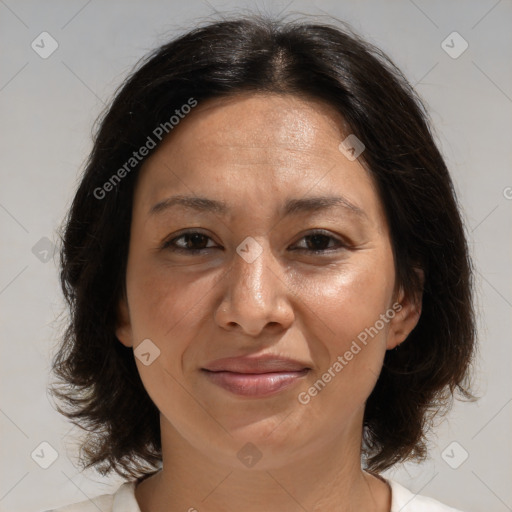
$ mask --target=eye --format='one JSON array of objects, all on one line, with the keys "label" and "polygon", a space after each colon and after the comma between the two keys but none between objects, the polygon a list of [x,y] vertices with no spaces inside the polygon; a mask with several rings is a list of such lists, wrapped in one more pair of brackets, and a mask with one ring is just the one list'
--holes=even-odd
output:
[{"label": "eye", "polygon": [[[212,239],[203,233],[196,231],[187,231],[172,239],[167,241],[162,245],[162,249],[168,249],[177,252],[197,253],[213,247],[206,247],[205,242]],[[178,243],[179,240],[183,240],[182,242]]]},{"label": "eye", "polygon": [[[162,248],[176,252],[194,254],[214,248],[215,246],[208,246],[208,241],[214,242],[210,237],[203,233],[198,231],[187,231],[163,243]],[[304,236],[300,240],[306,240],[305,247],[293,249],[290,250],[315,254],[329,253],[336,251],[342,248],[346,248],[347,244],[337,238],[332,236],[329,232],[318,230]],[[328,247],[334,241],[334,246]]]},{"label": "eye", "polygon": [[[304,245],[309,246],[305,248],[293,249],[296,251],[307,252],[314,254],[330,253],[338,250],[341,248],[347,248],[346,244],[326,231],[322,231],[320,230],[304,236],[301,240],[310,241]],[[335,242],[335,246],[328,249],[327,247],[331,241]]]}]

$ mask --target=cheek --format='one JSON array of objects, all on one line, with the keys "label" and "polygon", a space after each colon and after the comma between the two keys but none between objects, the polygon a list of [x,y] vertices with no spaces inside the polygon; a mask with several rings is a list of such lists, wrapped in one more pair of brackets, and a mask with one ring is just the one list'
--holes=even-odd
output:
[{"label": "cheek", "polygon": [[151,263],[149,258],[138,259],[135,254],[128,266],[127,273],[128,300],[130,309],[132,331],[136,345],[148,338],[154,343],[160,352],[151,364],[145,365],[136,357],[136,363],[142,381],[147,392],[160,411],[168,412],[171,401],[173,410],[180,411],[190,410],[188,414],[196,414],[195,422],[200,425],[212,421],[204,416],[204,411],[199,407],[191,407],[190,396],[183,386],[183,377],[182,358],[199,332],[201,319],[209,296],[221,274],[214,275],[206,273],[200,275],[190,272],[182,272]]},{"label": "cheek", "polygon": [[174,334],[185,326],[191,327],[197,317],[197,312],[206,299],[217,278],[211,274],[204,273],[200,275],[168,268],[164,266],[152,264],[149,260],[143,261],[138,261],[134,258],[133,265],[129,266],[127,274],[128,286],[128,297],[133,330],[137,339],[147,337],[162,340],[168,338],[173,340],[173,346],[180,341]]},{"label": "cheek", "polygon": [[[357,264],[347,265],[344,270],[332,275],[327,279],[305,281],[304,298],[313,313],[308,326],[316,326],[314,332],[306,330],[316,342],[310,345],[312,359],[318,363],[315,373],[302,391],[307,393],[303,400],[311,402],[310,412],[324,413],[328,408],[333,416],[342,416],[362,406],[373,388],[380,372],[386,349],[386,341],[390,321],[394,315],[394,311],[390,309],[394,285],[394,270],[392,257],[390,252],[377,258],[360,259]],[[334,403],[340,406],[333,409],[329,405]],[[321,321],[314,322],[312,317],[318,317]]]},{"label": "cheek", "polygon": [[156,347],[149,345],[157,356],[149,365],[143,364],[135,352],[135,359],[141,379],[148,394],[161,411],[167,410],[170,397],[175,408],[186,407],[190,397],[178,383],[182,381],[183,366],[183,356],[199,332],[201,317],[199,310],[204,307],[210,293],[221,274],[216,276],[205,273],[201,276],[190,272],[176,270],[155,264],[148,258],[140,257],[135,251],[128,262],[127,275],[127,290],[132,332],[135,349],[144,339],[149,339]]},{"label": "cheek", "polygon": [[306,302],[311,311],[322,321],[321,325],[329,335],[319,340],[331,338],[333,342],[328,345],[340,350],[363,330],[373,325],[390,306],[394,285],[394,272],[392,260],[384,258],[367,257],[348,265],[338,271],[320,278],[303,279],[302,299]]}]

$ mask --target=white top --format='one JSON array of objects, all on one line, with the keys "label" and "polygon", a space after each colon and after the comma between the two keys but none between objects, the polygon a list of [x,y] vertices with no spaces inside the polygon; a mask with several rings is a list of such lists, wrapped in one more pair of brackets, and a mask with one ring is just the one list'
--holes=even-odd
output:
[{"label": "white top", "polygon": [[[141,512],[134,494],[136,479],[121,485],[115,493],[111,494],[104,494],[93,499],[47,511],[45,512],[98,512],[99,509],[103,512]],[[392,500],[390,512],[463,512],[459,510],[445,505],[429,497],[414,494],[410,491],[395,481],[386,479],[391,488],[392,496]]]}]

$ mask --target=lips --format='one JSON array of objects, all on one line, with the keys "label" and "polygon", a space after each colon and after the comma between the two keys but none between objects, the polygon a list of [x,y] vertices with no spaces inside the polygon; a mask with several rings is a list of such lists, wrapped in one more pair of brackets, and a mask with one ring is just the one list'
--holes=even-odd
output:
[{"label": "lips", "polygon": [[306,363],[290,359],[268,355],[256,357],[240,357],[219,359],[209,363],[202,369],[209,381],[236,395],[251,397],[263,397],[271,395],[288,388],[304,377],[310,370]]}]

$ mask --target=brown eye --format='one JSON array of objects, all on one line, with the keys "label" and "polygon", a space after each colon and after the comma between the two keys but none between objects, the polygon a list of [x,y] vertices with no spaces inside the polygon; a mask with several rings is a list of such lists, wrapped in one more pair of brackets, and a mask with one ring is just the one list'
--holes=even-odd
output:
[{"label": "brown eye", "polygon": [[[164,242],[162,248],[178,252],[196,253],[213,248],[205,245],[211,238],[203,233],[195,231],[188,231],[168,241]],[[182,241],[178,243],[181,239]]]},{"label": "brown eye", "polygon": [[[294,250],[310,252],[315,254],[328,253],[335,251],[346,246],[342,241],[334,237],[327,232],[323,231],[317,231],[313,233],[305,236],[300,240],[307,240],[305,248],[294,249]],[[330,242],[334,242],[334,246],[329,247]]]}]

